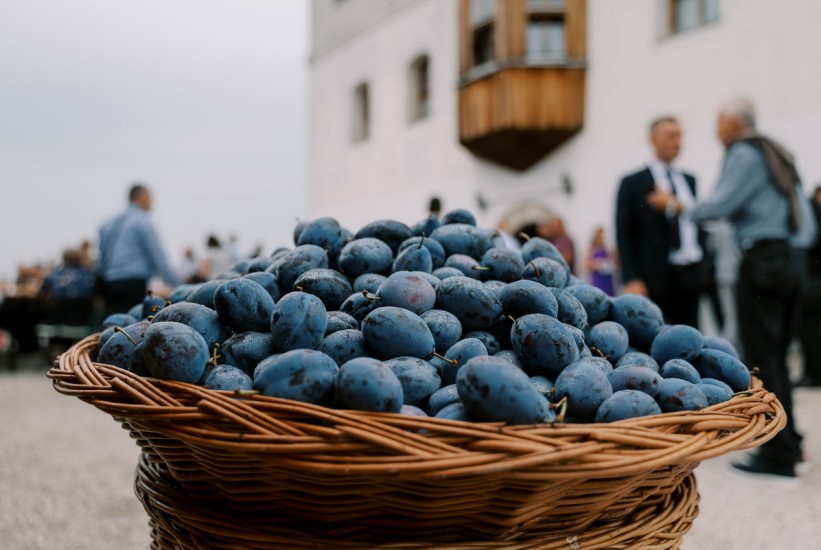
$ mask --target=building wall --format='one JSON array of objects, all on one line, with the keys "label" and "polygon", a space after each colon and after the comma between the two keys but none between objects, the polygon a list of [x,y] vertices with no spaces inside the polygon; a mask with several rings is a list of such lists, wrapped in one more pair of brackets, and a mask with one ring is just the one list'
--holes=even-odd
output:
[{"label": "building wall", "polygon": [[[714,134],[715,112],[724,100],[743,94],[758,104],[760,129],[785,143],[795,153],[807,190],[821,179],[821,155],[816,154],[821,138],[821,37],[815,28],[821,14],[821,1],[805,0],[778,3],[766,0],[722,0],[719,22],[675,36],[663,36],[666,0],[588,0],[588,64],[585,126],[578,135],[526,172],[520,173],[472,157],[458,142],[456,85],[458,74],[457,0],[411,0],[385,13],[365,32],[360,28],[324,51],[315,50],[312,60],[311,195],[312,215],[333,215],[352,230],[374,219],[391,217],[410,223],[424,216],[428,196],[440,193],[447,209],[463,206],[476,210],[476,195],[482,195],[489,209],[478,213],[483,225],[494,225],[506,211],[518,204],[541,202],[562,215],[581,249],[597,225],[606,225],[612,238],[613,205],[619,178],[643,165],[652,155],[647,142],[647,125],[654,116],[670,113],[680,118],[685,132],[680,166],[698,176],[700,193],[709,193],[719,172],[722,150]],[[408,65],[422,51],[431,57],[431,111],[428,120],[408,123]],[[371,84],[371,138],[355,144],[350,138],[353,87],[363,79]],[[315,1],[314,34],[328,27],[316,18],[335,18],[330,5],[341,11],[350,9],[362,14],[382,4],[382,0]],[[572,195],[562,193],[561,182],[565,175],[573,182]]]}]

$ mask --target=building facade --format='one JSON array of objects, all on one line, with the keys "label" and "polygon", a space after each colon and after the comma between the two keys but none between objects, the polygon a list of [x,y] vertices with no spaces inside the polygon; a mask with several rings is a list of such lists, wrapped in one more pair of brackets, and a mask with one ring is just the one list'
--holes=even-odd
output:
[{"label": "building facade", "polygon": [[[612,235],[615,196],[620,178],[649,161],[648,124],[655,117],[668,113],[681,119],[685,140],[678,166],[697,175],[700,194],[709,193],[717,177],[723,152],[714,132],[716,110],[727,100],[742,94],[757,105],[760,130],[785,143],[795,154],[808,192],[821,178],[821,70],[821,37],[815,27],[821,16],[821,3],[814,0],[769,1],[765,0],[314,0],[312,5],[310,201],[312,216],[332,215],[352,231],[370,221],[390,217],[410,224],[425,216],[429,197],[441,196],[445,211],[460,207],[472,209],[483,226],[497,226],[503,219],[518,225],[539,211],[561,215],[568,231],[582,249],[600,224]],[[496,96],[479,107],[465,92],[477,82],[510,82],[513,68],[529,75],[574,69],[584,82],[569,92],[550,78],[532,78],[518,90],[497,85]],[[465,128],[484,125],[479,131],[501,138],[491,147],[476,146]],[[529,136],[545,139],[545,146],[523,160],[517,156]],[[558,134],[561,116],[572,111],[580,116]],[[549,97],[541,110],[531,106],[542,97]],[[504,138],[512,127],[522,140]],[[483,117],[496,117],[496,123],[485,124]]]}]

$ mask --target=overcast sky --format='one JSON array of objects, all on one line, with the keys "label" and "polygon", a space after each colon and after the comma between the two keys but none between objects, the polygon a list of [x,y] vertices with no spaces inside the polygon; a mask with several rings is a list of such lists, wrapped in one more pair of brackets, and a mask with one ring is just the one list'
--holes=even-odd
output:
[{"label": "overcast sky", "polygon": [[170,260],[176,264],[186,244],[202,249],[209,231],[223,237],[236,233],[244,250],[263,243],[266,250],[288,242],[296,218],[304,212],[306,197],[308,13],[308,1],[241,0],[0,0],[0,240],[0,279],[13,276],[17,264],[58,258],[62,249],[88,238],[95,241],[99,224],[125,206],[128,186],[137,179],[146,182],[153,192],[155,205],[152,215]]}]

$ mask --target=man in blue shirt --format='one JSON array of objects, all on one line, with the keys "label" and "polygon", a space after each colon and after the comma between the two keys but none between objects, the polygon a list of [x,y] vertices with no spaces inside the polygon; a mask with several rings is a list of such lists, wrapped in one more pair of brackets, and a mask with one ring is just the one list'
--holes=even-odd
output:
[{"label": "man in blue shirt", "polygon": [[148,214],[151,206],[151,196],[149,190],[141,184],[136,184],[129,190],[129,206],[125,211],[104,223],[100,229],[98,273],[102,280],[101,293],[105,301],[107,313],[124,312],[142,301],[145,295],[148,279],[155,275],[162,277],[168,284],[174,286],[178,284],[177,277],[170,268]]},{"label": "man in blue shirt", "polygon": [[801,437],[796,431],[792,416],[792,389],[786,363],[786,358],[800,277],[791,248],[795,246],[806,246],[815,236],[815,222],[802,213],[800,183],[791,154],[779,144],[755,132],[755,110],[748,100],[735,100],[719,112],[717,133],[726,150],[722,171],[713,193],[709,198],[687,208],[669,194],[658,190],[648,196],[648,202],[658,210],[673,210],[698,222],[727,218],[734,226],[736,239],[742,253],[737,284],[737,300],[738,320],[745,362],[750,367],[757,367],[765,387],[776,394],[787,412],[787,426],[773,439],[763,445],[750,463],[733,463],[734,468],[751,473],[795,477],[795,465],[801,458]]}]

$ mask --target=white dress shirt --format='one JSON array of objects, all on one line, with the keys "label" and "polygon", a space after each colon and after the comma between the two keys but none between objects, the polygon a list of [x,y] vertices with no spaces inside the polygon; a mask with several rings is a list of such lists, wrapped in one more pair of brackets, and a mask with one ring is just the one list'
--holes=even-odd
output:
[{"label": "white dress shirt", "polygon": [[[657,187],[669,193],[673,192],[671,186],[675,186],[676,200],[683,205],[685,211],[695,205],[695,199],[682,173],[671,166],[663,163],[656,158],[648,165]],[[673,265],[687,265],[696,263],[702,260],[703,252],[698,242],[698,228],[688,216],[678,216],[678,220],[681,245],[679,249],[669,251],[668,260]],[[672,182],[668,177],[668,169],[672,178]]]}]

